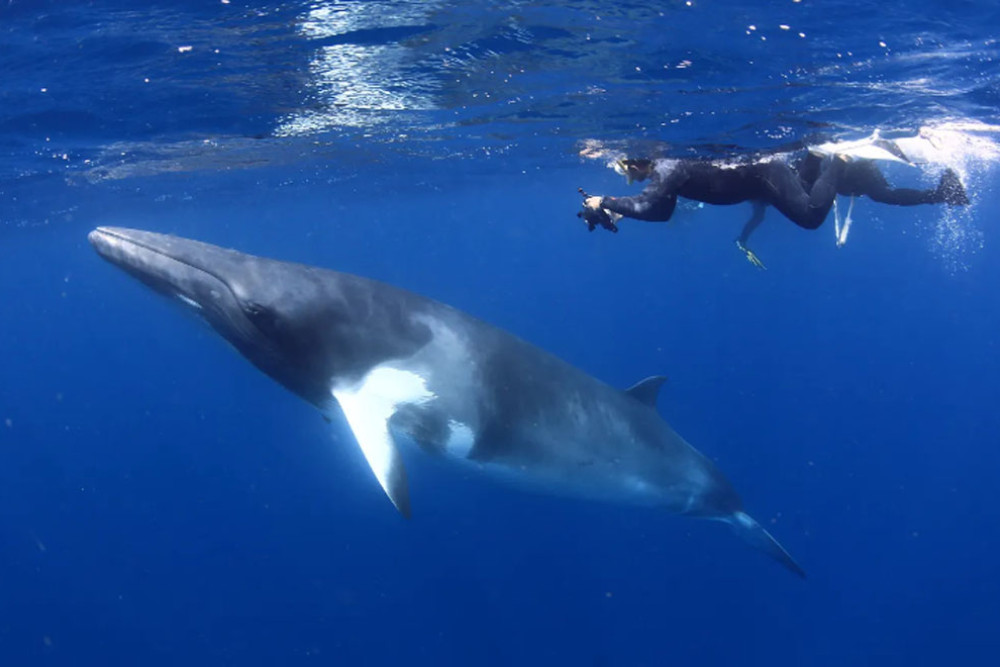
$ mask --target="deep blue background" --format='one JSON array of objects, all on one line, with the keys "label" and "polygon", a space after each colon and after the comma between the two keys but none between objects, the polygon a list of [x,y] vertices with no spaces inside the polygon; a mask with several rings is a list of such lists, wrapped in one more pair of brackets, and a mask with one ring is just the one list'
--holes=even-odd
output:
[{"label": "deep blue background", "polygon": [[[849,246],[837,252],[824,230],[807,234],[776,218],[757,243],[771,270],[755,272],[729,244],[742,209],[703,210],[673,227],[631,224],[617,236],[586,234],[569,215],[576,198],[567,184],[607,178],[585,168],[487,183],[439,171],[447,196],[395,184],[389,201],[364,182],[328,188],[252,185],[201,174],[245,191],[241,201],[196,201],[115,207],[103,216],[6,238],[2,248],[4,382],[2,479],[4,585],[0,645],[9,664],[259,664],[413,662],[475,664],[847,663],[934,664],[951,659],[982,665],[997,646],[996,503],[997,357],[996,248],[989,243],[955,276],[927,246],[935,211],[881,212],[881,225],[864,219],[876,206],[863,203]],[[371,478],[342,424],[325,425],[314,411],[261,376],[199,323],[95,258],[84,235],[97,222],[169,231],[266,254],[341,268],[406,285],[498,323],[622,387],[649,373],[667,372],[662,411],[686,437],[716,459],[745,496],[750,511],[767,523],[811,574],[803,583],[747,548],[722,528],[647,511],[523,495],[409,455],[415,519],[401,521]],[[513,193],[529,212],[511,217],[506,201]]]},{"label": "deep blue background", "polygon": [[[103,115],[76,127],[22,106],[24,95],[74,59],[26,60],[5,82],[0,263],[0,665],[304,665],[308,664],[527,665],[993,665],[1000,642],[997,409],[1000,254],[993,225],[998,202],[988,169],[974,180],[975,206],[951,224],[973,239],[950,249],[935,240],[944,223],[938,208],[897,209],[860,201],[848,245],[835,249],[832,230],[802,231],[772,212],[753,244],[770,269],[755,271],[731,245],[749,207],[686,210],[669,226],[625,222],[621,234],[587,233],[574,216],[581,184],[594,192],[624,193],[623,182],[598,164],[577,159],[573,141],[521,132],[500,151],[464,152],[453,160],[337,142],[296,158],[302,144],[269,143],[233,168],[223,160],[97,179],[84,158],[113,168],[108,142],[128,139],[130,156],[225,128],[235,137],[273,128],[274,106],[295,104],[294,84],[254,87],[221,112],[208,87],[176,107],[193,125],[162,112],[177,91],[125,108],[118,90]],[[406,451],[415,518],[402,521],[373,480],[343,423],[325,424],[316,412],[257,372],[197,321],[100,260],[86,243],[86,232],[100,224],[141,227],[374,277],[426,294],[497,324],[622,388],[652,373],[668,374],[660,409],[681,434],[720,464],[748,506],[810,573],[802,582],[744,545],[723,526],[638,509],[523,494]],[[63,53],[69,42],[40,42],[27,36],[56,29],[89,36],[102,17],[101,3],[65,15],[45,4],[8,6],[7,27],[35,49]],[[156,56],[158,35],[146,32],[147,47],[88,56],[112,70],[117,56],[141,73]],[[54,167],[44,138],[61,127],[52,150],[70,150],[68,174]],[[281,75],[306,68],[305,49],[271,66]],[[823,49],[860,37],[830,28]],[[678,137],[651,121],[643,135],[673,141]],[[115,89],[102,74],[84,87]],[[761,88],[762,109],[779,92]],[[749,6],[736,22],[760,21]],[[275,26],[295,7],[270,13]],[[434,157],[450,153],[442,138]]]}]

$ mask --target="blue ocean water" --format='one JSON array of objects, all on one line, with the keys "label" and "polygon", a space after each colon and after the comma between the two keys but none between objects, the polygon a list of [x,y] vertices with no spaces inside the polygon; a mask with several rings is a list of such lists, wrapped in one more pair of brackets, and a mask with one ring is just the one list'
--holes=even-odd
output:
[{"label": "blue ocean water", "polygon": [[[116,2],[8,2],[0,14],[0,665],[753,665],[993,665],[1000,643],[997,410],[1000,253],[995,229],[1000,11],[975,2],[531,2]],[[501,326],[619,387],[658,372],[670,376],[659,403],[664,418],[730,476],[748,506],[809,572],[803,582],[744,545],[725,527],[636,508],[523,493],[407,451],[414,519],[401,520],[372,479],[345,423],[330,424],[230,351],[209,329],[96,257],[85,236],[96,225],[118,225],[178,234],[250,252],[370,276],[425,294]],[[894,182],[930,182],[943,165],[959,170],[974,202],[968,208],[899,208],[858,200],[849,242],[837,248],[831,221],[815,232],[800,230],[772,211],[752,243],[769,270],[755,270],[732,245],[750,207],[685,207],[668,225],[623,221],[620,234],[588,233],[576,217],[580,185],[597,194],[635,192],[605,165],[615,154],[732,155],[825,138],[858,139],[877,129],[890,136],[924,136],[936,153],[924,167],[886,166]]]}]

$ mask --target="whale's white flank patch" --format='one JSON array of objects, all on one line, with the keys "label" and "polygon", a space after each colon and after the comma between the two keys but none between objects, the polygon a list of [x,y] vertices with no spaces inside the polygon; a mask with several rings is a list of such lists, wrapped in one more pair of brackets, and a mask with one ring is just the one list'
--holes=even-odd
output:
[{"label": "whale's white flank patch", "polygon": [[447,441],[445,445],[445,450],[448,455],[455,458],[466,459],[471,451],[475,441],[475,436],[473,431],[468,425],[454,420],[450,420],[449,425],[450,433]]}]

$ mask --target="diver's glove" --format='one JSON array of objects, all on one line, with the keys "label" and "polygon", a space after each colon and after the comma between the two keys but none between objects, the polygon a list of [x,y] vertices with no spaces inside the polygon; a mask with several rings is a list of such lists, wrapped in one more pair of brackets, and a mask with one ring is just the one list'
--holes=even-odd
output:
[{"label": "diver's glove", "polygon": [[751,250],[738,238],[735,242],[739,250],[744,253],[747,259],[753,266],[762,270],[767,270],[767,268],[757,255]]}]

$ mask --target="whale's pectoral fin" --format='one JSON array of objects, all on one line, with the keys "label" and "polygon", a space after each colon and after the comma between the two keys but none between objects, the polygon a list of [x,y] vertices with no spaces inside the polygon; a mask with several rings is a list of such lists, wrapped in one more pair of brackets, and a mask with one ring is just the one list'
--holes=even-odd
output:
[{"label": "whale's pectoral fin", "polygon": [[341,400],[341,406],[350,427],[366,460],[381,486],[394,505],[404,517],[410,518],[411,513],[406,472],[402,460],[388,427],[388,422],[383,416],[374,414],[361,405]]},{"label": "whale's pectoral fin", "polygon": [[626,394],[651,407],[656,407],[656,403],[660,389],[667,380],[666,376],[659,375],[646,378],[642,380],[625,390]]},{"label": "whale's pectoral fin", "polygon": [[745,512],[739,511],[726,519],[741,538],[750,545],[772,557],[788,569],[801,577],[805,578],[805,572],[780,544],[761,526]]},{"label": "whale's pectoral fin", "polygon": [[349,388],[335,389],[332,393],[338,402],[366,460],[386,494],[404,517],[409,518],[411,514],[405,468],[389,428],[389,421],[402,405],[423,403],[434,396],[427,389],[423,378],[411,372],[387,367],[372,369],[358,385]]}]

